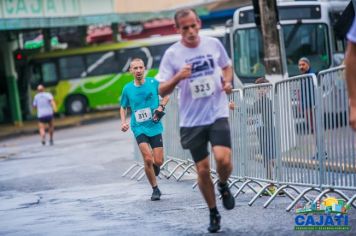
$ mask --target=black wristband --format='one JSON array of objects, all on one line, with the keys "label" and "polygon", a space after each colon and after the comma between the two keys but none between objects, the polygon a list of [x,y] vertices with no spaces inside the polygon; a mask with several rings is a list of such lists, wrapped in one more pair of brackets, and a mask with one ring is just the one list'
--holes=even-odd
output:
[{"label": "black wristband", "polygon": [[165,110],[165,106],[161,104],[158,106],[162,107],[162,110]]}]

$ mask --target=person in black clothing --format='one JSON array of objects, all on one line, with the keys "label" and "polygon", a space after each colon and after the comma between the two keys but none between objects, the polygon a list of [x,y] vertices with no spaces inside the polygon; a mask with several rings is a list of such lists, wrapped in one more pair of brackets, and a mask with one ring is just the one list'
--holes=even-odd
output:
[{"label": "person in black clothing", "polygon": [[[307,133],[314,133],[316,128],[314,124],[315,117],[313,120],[313,116],[315,109],[315,99],[316,101],[315,87],[313,83],[313,80],[304,78],[306,79],[301,79],[301,110],[303,113],[306,123],[306,127],[308,131]],[[312,74],[316,75],[316,74],[312,68],[309,59],[305,57],[303,57],[299,59],[298,64],[299,71],[303,74]],[[314,159],[319,159],[319,154],[318,150],[317,150],[315,155],[311,158]],[[326,160],[327,158],[327,152],[324,152],[324,156]]]},{"label": "person in black clothing", "polygon": [[[301,98],[301,110],[303,113],[304,117],[306,121],[306,124],[312,134],[314,132],[313,113],[314,108],[315,104],[315,91],[313,83],[314,82],[310,79],[302,79],[301,82],[301,90],[300,94]],[[299,59],[298,63],[298,67],[301,74],[311,74],[309,73],[315,74],[311,66],[309,59],[305,57],[303,57]]]}]

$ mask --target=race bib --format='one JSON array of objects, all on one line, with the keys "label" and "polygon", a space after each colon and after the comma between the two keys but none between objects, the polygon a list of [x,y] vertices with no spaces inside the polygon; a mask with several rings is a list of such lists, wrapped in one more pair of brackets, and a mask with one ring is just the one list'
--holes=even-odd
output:
[{"label": "race bib", "polygon": [[139,122],[140,123],[148,120],[152,118],[151,109],[149,108],[145,108],[143,109],[138,110],[135,112],[135,116],[136,122]]},{"label": "race bib", "polygon": [[195,80],[190,81],[190,88],[193,99],[196,99],[204,97],[211,96],[215,90],[215,86],[213,77],[205,76],[207,77],[202,77],[194,79]]}]

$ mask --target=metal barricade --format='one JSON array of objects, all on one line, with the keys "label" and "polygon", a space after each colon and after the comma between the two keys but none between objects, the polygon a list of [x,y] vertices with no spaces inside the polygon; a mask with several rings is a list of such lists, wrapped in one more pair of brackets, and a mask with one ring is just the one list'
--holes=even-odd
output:
[{"label": "metal barricade", "polygon": [[321,169],[322,187],[323,191],[315,200],[319,200],[325,194],[333,192],[344,198],[351,204],[350,198],[340,190],[356,190],[356,143],[355,134],[349,126],[349,104],[344,73],[344,66],[321,71],[318,76],[318,82],[320,90],[322,107],[321,105],[321,128],[324,134],[321,141],[321,145],[325,150],[324,158],[320,160],[323,165]]},{"label": "metal barricade", "polygon": [[[307,192],[303,192],[296,186],[310,187],[310,190],[315,190],[320,191],[321,182],[320,179],[320,164],[315,158],[324,151],[319,150],[320,131],[317,127],[318,121],[316,117],[320,111],[320,102],[318,98],[317,82],[315,74],[308,74],[290,78],[275,84],[275,112],[277,127],[277,164],[278,168],[277,177],[278,189],[264,205],[266,208],[282,190],[294,201],[304,197],[307,201],[311,200],[305,196]],[[286,189],[292,189],[299,195],[296,199],[286,191]]]},{"label": "metal barricade", "polygon": [[240,182],[244,183],[245,181],[244,174],[245,176],[244,150],[242,144],[244,140],[244,135],[243,137],[245,127],[243,124],[244,115],[243,112],[244,107],[243,102],[243,93],[241,89],[236,89],[230,94],[229,99],[230,118],[229,120],[231,135],[232,151],[232,155],[233,169],[231,177],[231,181],[229,185],[230,188],[235,187],[239,190],[244,186],[239,186],[236,184]]},{"label": "metal barricade", "polygon": [[[131,172],[133,172],[133,173],[130,178],[133,179],[140,173],[144,171],[144,166],[142,158],[140,154],[140,149],[139,151],[138,145],[134,144],[134,148],[133,152],[134,156],[134,164],[127,169],[122,175],[123,178]],[[138,180],[140,180],[142,178],[142,174],[144,175],[144,173],[143,173],[139,176]],[[135,143],[137,143],[136,142],[135,138],[133,138]]]},{"label": "metal barricade", "polygon": [[[164,153],[167,160],[165,162],[161,168],[168,171],[167,178],[174,177],[178,182],[186,173],[196,172],[194,163],[191,159],[189,151],[182,148],[180,142],[179,114],[179,98],[178,100],[179,92],[176,88],[170,96],[170,100],[166,107],[166,115],[163,121],[164,130],[163,135],[164,149]],[[168,166],[174,164],[175,166],[169,171]],[[176,171],[181,171],[179,175],[175,175]]]}]

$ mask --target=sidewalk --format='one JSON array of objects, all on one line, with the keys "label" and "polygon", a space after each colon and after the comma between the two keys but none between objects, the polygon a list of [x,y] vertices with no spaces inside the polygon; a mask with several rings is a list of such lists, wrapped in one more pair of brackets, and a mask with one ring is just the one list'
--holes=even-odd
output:
[{"label": "sidewalk", "polygon": [[[59,129],[86,124],[93,122],[110,119],[115,119],[113,118],[119,119],[119,114],[118,110],[111,110],[109,111],[100,111],[89,113],[82,115],[73,116],[57,117],[55,119],[55,129]],[[36,119],[31,121],[24,121],[23,126],[19,127],[12,124],[0,124],[0,140],[14,137],[27,134],[34,134],[38,132],[38,124]]]}]

